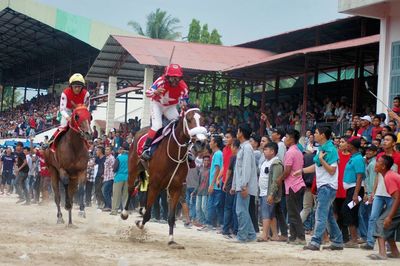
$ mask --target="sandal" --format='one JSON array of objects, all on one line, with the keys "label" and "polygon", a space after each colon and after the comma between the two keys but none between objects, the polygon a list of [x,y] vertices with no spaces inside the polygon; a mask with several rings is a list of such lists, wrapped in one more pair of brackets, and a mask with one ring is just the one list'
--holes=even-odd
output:
[{"label": "sandal", "polygon": [[387,257],[390,258],[400,258],[400,255],[397,255],[397,256],[392,253],[387,253]]},{"label": "sandal", "polygon": [[383,256],[379,254],[372,254],[368,256],[370,259],[375,260],[387,260],[387,257]]},{"label": "sandal", "polygon": [[268,239],[261,238],[257,238],[257,242],[268,242]]}]

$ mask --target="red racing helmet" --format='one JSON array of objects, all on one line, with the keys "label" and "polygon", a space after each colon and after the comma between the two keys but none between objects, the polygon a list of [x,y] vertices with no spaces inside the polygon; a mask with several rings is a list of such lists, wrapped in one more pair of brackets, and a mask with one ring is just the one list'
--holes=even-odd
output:
[{"label": "red racing helmet", "polygon": [[166,67],[165,71],[165,75],[171,77],[181,77],[183,76],[183,72],[181,66],[177,64],[170,64],[170,65]]}]

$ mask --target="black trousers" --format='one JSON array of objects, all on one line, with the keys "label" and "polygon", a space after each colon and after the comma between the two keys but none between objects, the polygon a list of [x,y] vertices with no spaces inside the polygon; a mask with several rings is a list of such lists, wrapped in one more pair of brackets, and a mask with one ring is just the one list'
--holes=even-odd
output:
[{"label": "black trousers", "polygon": [[302,209],[302,201],[305,189],[304,187],[299,190],[300,191],[294,192],[290,187],[289,192],[289,193],[286,197],[287,209],[289,221],[290,239],[292,240],[296,240],[294,239],[298,238],[302,240],[305,240],[305,232],[303,224],[301,218],[300,213]]},{"label": "black trousers", "polygon": [[257,217],[257,209],[258,209],[256,205],[256,197],[252,195],[250,195],[249,212],[254,228],[255,232],[258,233],[259,231],[258,221]]},{"label": "black trousers", "polygon": [[[162,190],[157,198],[154,202],[152,208],[152,218],[154,218],[158,220],[162,219],[167,221],[168,219],[168,207],[167,192],[166,190]],[[162,207],[162,212],[161,210]],[[162,213],[162,218],[161,216]]]},{"label": "black trousers", "polygon": [[93,184],[95,183],[87,181],[86,183],[85,190],[85,198],[86,206],[90,206],[91,204],[92,193],[93,189]]},{"label": "black trousers", "polygon": [[275,216],[277,220],[277,225],[278,223],[279,230],[282,236],[287,237],[288,235],[288,229],[286,221],[286,218],[284,214],[282,206],[282,202],[278,202],[280,203],[276,203],[275,208]]},{"label": "black trousers", "polygon": [[103,177],[96,177],[95,182],[95,193],[97,204],[100,208],[102,208],[104,204],[104,197],[102,191]]}]

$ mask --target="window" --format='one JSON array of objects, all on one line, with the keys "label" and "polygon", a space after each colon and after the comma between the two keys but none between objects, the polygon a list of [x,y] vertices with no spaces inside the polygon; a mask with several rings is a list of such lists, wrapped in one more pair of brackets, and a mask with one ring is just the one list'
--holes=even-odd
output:
[{"label": "window", "polygon": [[395,42],[392,44],[391,65],[390,88],[389,98],[389,102],[391,103],[393,98],[398,95],[400,95],[400,42]]}]

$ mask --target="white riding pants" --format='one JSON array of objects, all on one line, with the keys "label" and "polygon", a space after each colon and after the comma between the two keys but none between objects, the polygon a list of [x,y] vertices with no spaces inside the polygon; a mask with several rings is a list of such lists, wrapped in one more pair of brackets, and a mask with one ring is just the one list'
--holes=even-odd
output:
[{"label": "white riding pants", "polygon": [[155,131],[159,130],[162,126],[162,115],[163,115],[169,120],[177,119],[179,116],[178,109],[177,111],[176,105],[166,106],[161,105],[160,103],[155,101],[151,101],[151,118],[152,124],[151,129]]},{"label": "white riding pants", "polygon": [[[67,119],[62,115],[61,116],[60,126],[59,127],[63,128],[67,127],[68,123]],[[70,116],[72,113],[72,111],[71,110],[67,110],[67,112]]]}]

